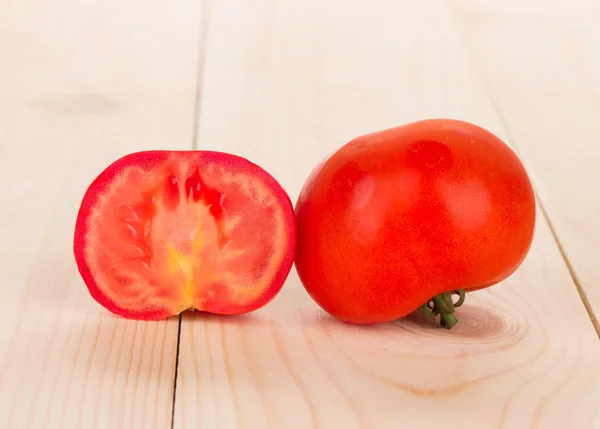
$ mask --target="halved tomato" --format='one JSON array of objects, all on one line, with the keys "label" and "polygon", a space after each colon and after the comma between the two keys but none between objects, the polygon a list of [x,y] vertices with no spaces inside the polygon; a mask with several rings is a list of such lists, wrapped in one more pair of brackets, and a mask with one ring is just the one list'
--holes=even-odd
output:
[{"label": "halved tomato", "polygon": [[252,311],[267,304],[281,289],[292,267],[296,238],[293,206],[288,196],[277,181],[262,168],[239,156],[214,151],[147,151],[130,154],[111,164],[92,183],[85,194],[77,218],[74,240],[74,252],[78,268],[93,298],[110,311],[127,318],[143,320],[159,320],[190,309],[222,314],[238,314]]}]

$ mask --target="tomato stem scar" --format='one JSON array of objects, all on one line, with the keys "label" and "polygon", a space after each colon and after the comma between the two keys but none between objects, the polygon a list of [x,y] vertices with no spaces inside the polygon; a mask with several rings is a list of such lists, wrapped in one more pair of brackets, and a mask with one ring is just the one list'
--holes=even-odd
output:
[{"label": "tomato stem scar", "polygon": [[[465,293],[464,289],[460,289],[449,292],[445,292],[437,295],[432,298],[426,303],[419,307],[419,311],[423,314],[430,317],[436,317],[439,313],[440,317],[440,325],[450,330],[458,321],[453,314],[455,312],[455,308],[459,307],[465,302]],[[452,293],[456,293],[459,297],[458,301],[455,304],[452,299]]]}]

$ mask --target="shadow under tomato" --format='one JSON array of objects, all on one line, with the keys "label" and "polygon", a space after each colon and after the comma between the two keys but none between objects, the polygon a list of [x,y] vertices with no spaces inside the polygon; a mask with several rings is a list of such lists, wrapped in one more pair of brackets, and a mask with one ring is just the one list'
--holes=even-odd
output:
[{"label": "shadow under tomato", "polygon": [[444,337],[455,340],[460,338],[470,341],[495,341],[506,335],[514,334],[523,324],[512,315],[499,308],[493,308],[471,304],[467,304],[456,309],[455,316],[459,322],[451,329],[447,329],[441,326],[439,318],[428,317],[416,311],[401,319],[389,322],[369,325],[360,325],[344,322],[322,311],[305,311],[297,322],[305,328],[320,328],[328,332],[333,337],[340,335],[344,337],[367,338],[378,338],[383,341],[406,338],[425,335],[429,336]]},{"label": "shadow under tomato", "polygon": [[462,337],[480,340],[485,339],[496,338],[511,331],[519,323],[507,314],[498,309],[486,308],[481,306],[468,304],[456,309],[455,316],[458,320],[457,324],[451,329],[447,329],[440,326],[439,316],[434,318],[425,316],[418,312],[412,313],[404,318],[391,323],[406,329],[434,332],[451,337]]},{"label": "shadow under tomato", "polygon": [[183,323],[189,322],[194,323],[199,322],[209,324],[209,325],[218,324],[234,326],[268,326],[274,323],[273,319],[263,314],[256,312],[241,314],[218,314],[194,310],[194,311],[189,310],[181,313]]}]

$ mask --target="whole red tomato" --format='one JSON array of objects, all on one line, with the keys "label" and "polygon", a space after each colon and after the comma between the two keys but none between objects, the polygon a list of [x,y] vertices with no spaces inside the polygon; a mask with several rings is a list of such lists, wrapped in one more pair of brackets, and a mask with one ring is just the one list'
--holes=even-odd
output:
[{"label": "whole red tomato", "polygon": [[[497,137],[479,126],[457,120],[431,119],[412,123],[359,137],[346,144],[315,169],[305,184],[296,205],[297,233],[296,267],[302,283],[310,295],[324,310],[343,321],[360,324],[380,323],[401,318],[417,309],[428,309],[435,315],[440,313],[442,326],[450,328],[455,324],[454,307],[462,303],[465,291],[489,287],[507,278],[520,266],[531,246],[536,218],[535,196],[528,175],[515,153]],[[452,292],[460,294],[459,302],[453,303]]]}]

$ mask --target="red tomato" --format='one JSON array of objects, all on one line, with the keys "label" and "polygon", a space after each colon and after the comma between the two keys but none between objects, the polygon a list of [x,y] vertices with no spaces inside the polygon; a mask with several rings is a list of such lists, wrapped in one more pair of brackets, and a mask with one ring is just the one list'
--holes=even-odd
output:
[{"label": "red tomato", "polygon": [[[451,327],[456,321],[451,314],[454,310],[450,294],[454,291],[479,289],[491,286],[505,279],[520,266],[531,246],[536,216],[534,193],[526,171],[514,152],[493,134],[475,125],[460,121],[439,119],[421,121],[359,137],[346,144],[313,171],[307,180],[296,204],[297,242],[295,264],[302,283],[313,299],[331,315],[349,323],[368,324],[390,321],[404,317],[428,302],[442,317],[442,326]],[[450,297],[449,310],[440,309]]]},{"label": "red tomato", "polygon": [[147,320],[159,320],[192,309],[224,314],[245,313],[265,305],[279,292],[291,268],[295,245],[295,223],[292,203],[284,190],[268,173],[248,160],[229,154],[205,151],[172,152],[164,151],[150,151],[131,154],[116,161],[100,174],[85,193],[77,219],[74,240],[74,253],[79,270],[93,298],[110,311],[127,318]]}]

